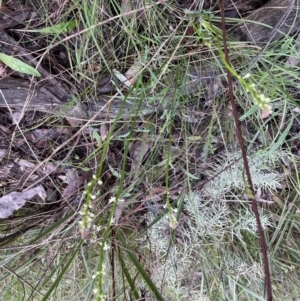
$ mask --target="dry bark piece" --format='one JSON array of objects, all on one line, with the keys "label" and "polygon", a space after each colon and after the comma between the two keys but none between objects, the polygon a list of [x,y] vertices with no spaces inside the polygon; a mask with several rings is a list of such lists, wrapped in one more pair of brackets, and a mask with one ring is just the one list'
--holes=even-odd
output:
[{"label": "dry bark piece", "polygon": [[[88,101],[84,104],[78,101],[74,101],[72,96],[67,89],[60,85],[60,98],[53,94],[47,86],[43,88],[42,83],[30,89],[30,85],[28,81],[11,77],[5,78],[0,81],[0,107],[7,107],[17,109],[23,109],[25,101],[30,93],[30,101],[28,102],[27,111],[39,111],[54,114],[64,117],[77,119],[88,120],[95,115],[95,120],[112,119],[119,115],[120,118],[125,119],[137,114],[136,109],[138,107],[139,101],[143,101],[139,114],[146,115],[152,113],[157,109],[163,108],[160,99],[163,98],[166,103],[171,103],[178,93],[182,95],[195,95],[202,90],[207,84],[207,78],[212,74],[198,63],[196,64],[191,64],[188,68],[185,82],[179,87],[175,84],[177,80],[176,75],[172,74],[167,76],[164,80],[168,85],[158,84],[156,90],[152,93],[147,93],[145,98],[144,92],[139,92],[133,93],[124,100],[117,96],[98,95],[97,99]],[[163,93],[162,97],[159,96],[166,87],[167,91]],[[149,99],[156,99],[151,101],[151,106],[148,106]],[[65,89],[65,95],[62,89]]]},{"label": "dry bark piece", "polygon": [[[237,40],[252,41],[256,43],[260,43],[269,41],[273,29],[277,24],[280,19],[285,12],[292,0],[271,0],[260,8],[256,10],[244,20],[247,22],[245,24],[234,29],[233,35]],[[294,6],[284,22],[280,26],[277,32],[271,41],[277,40],[283,37],[287,34],[291,34],[295,32],[300,29],[300,14],[299,10],[300,0],[295,0]],[[251,21],[256,22],[255,24],[246,21]]]},{"label": "dry bark piece", "polygon": [[23,23],[23,22],[29,15],[32,9],[28,8],[22,8],[22,7],[18,10],[13,12],[7,7],[3,4],[1,4],[0,11],[0,30],[3,30],[7,28],[10,28]]},{"label": "dry bark piece", "polygon": [[[0,80],[0,88],[2,93],[0,95],[0,107],[8,107],[16,109],[23,109],[24,104],[27,97],[29,93],[30,97],[30,101],[28,105],[27,111],[37,111],[46,112],[54,114],[58,114],[61,109],[65,111],[64,116],[74,117],[79,118],[83,118],[84,114],[83,110],[76,104],[72,105],[61,101],[45,89],[39,86],[30,89],[30,82],[19,78],[8,77]],[[70,94],[65,89],[65,95],[69,97],[69,102],[72,99]],[[64,106],[66,107],[64,110]]]}]

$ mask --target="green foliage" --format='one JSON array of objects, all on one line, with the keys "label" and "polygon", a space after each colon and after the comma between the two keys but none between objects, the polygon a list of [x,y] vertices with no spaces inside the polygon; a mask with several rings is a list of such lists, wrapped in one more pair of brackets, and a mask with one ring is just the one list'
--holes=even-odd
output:
[{"label": "green foliage", "polygon": [[33,75],[39,77],[41,76],[39,72],[34,68],[18,59],[15,58],[9,55],[3,54],[5,53],[0,53],[0,60],[9,67],[13,70],[26,74]]},{"label": "green foliage", "polygon": [[67,22],[64,22],[47,27],[33,30],[17,30],[19,31],[30,32],[34,32],[46,34],[58,34],[67,33],[72,30],[75,29],[78,24],[78,21],[76,20],[71,20]]}]

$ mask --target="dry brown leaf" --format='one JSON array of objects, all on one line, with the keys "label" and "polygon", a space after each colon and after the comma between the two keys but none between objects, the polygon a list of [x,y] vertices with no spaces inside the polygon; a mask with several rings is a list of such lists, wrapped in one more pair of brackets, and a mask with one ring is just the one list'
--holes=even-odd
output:
[{"label": "dry brown leaf", "polygon": [[140,166],[142,162],[144,157],[152,146],[152,143],[151,145],[145,141],[137,140],[130,145],[129,149],[129,153],[132,160],[131,167],[131,172],[133,172],[137,170]]},{"label": "dry brown leaf", "polygon": [[6,76],[7,76],[7,69],[2,63],[1,61],[0,63],[0,78],[2,78]]},{"label": "dry brown leaf", "polygon": [[269,204],[273,204],[274,202],[270,200],[265,200],[267,199],[262,198],[262,192],[260,186],[257,190],[255,197],[257,202],[267,203]]},{"label": "dry brown leaf", "polygon": [[43,186],[40,185],[30,189],[20,192],[12,192],[0,198],[0,218],[6,218],[13,214],[14,211],[19,209],[24,206],[26,202],[31,200],[33,197],[38,196],[44,201],[46,199],[47,195],[43,187]]},{"label": "dry brown leaf", "polygon": [[76,171],[70,169],[68,170],[67,171],[66,176],[60,176],[61,180],[62,178],[64,182],[68,184],[64,190],[63,191],[62,195],[67,198],[68,197],[76,195],[84,183],[85,180],[83,176],[79,176]]},{"label": "dry brown leaf", "polygon": [[130,14],[130,13],[132,10],[131,0],[122,0],[121,5],[121,9],[122,13],[127,14],[125,15],[127,19],[130,19],[133,15],[134,17],[134,13]]},{"label": "dry brown leaf", "polygon": [[100,133],[102,143],[104,141],[105,141],[108,135],[109,127],[107,124],[101,124],[100,129]]},{"label": "dry brown leaf", "polygon": [[81,232],[81,239],[83,239],[87,238],[87,237],[90,233],[91,232],[87,229],[83,230]]},{"label": "dry brown leaf", "polygon": [[[23,159],[19,159],[18,161],[16,158],[15,163],[17,163],[20,167],[21,171],[26,171],[28,172],[34,169],[38,164],[39,163],[35,164],[33,163]],[[49,163],[43,167],[41,166],[36,170],[42,173],[48,174],[54,172],[56,169],[57,171],[57,166],[51,163]]]},{"label": "dry brown leaf", "polygon": [[0,149],[0,159],[2,159],[6,156],[7,152],[7,149]]},{"label": "dry brown leaf", "polygon": [[125,205],[125,202],[123,201],[119,201],[116,207],[115,214],[115,224],[118,225],[120,218],[122,215],[123,209]]},{"label": "dry brown leaf", "polygon": [[295,48],[296,52],[295,54],[288,57],[286,64],[292,66],[290,67],[294,67],[298,64],[299,60],[299,56],[300,55],[296,54],[300,52],[300,33],[297,37],[297,39],[295,41]]},{"label": "dry brown leaf", "polygon": [[18,125],[22,118],[23,118],[24,114],[20,111],[16,111],[12,114],[13,116],[13,120],[12,124],[14,125]]},{"label": "dry brown leaf", "polygon": [[261,118],[264,119],[268,118],[272,112],[272,110],[270,109],[264,109],[266,110],[262,110],[260,113]]},{"label": "dry brown leaf", "polygon": [[140,73],[143,67],[141,62],[137,60],[136,60],[134,64],[126,71],[125,76],[130,82],[132,85],[136,82],[137,78],[137,77]]},{"label": "dry brown leaf", "polygon": [[0,130],[4,132],[4,133],[8,133],[7,134],[11,132],[12,131],[8,128],[0,124]]},{"label": "dry brown leaf", "polygon": [[78,119],[79,118],[66,117],[66,119],[71,126],[72,127],[76,128],[77,127],[81,125],[82,124],[82,120]]},{"label": "dry brown leaf", "polygon": [[67,134],[71,131],[69,128],[61,127],[54,127],[50,129],[45,128],[37,129],[27,133],[25,136],[27,140],[34,143],[36,147],[40,148],[44,148],[47,144],[49,140],[50,141],[54,140],[58,138],[63,134]]}]

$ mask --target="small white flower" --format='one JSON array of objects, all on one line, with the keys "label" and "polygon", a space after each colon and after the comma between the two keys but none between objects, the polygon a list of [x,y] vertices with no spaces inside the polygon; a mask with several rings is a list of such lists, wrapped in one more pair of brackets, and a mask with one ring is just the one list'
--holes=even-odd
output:
[{"label": "small white flower", "polygon": [[97,276],[98,278],[99,272],[97,271],[96,273],[92,275],[92,279],[95,279]]},{"label": "small white flower", "polygon": [[169,226],[173,229],[177,229],[176,228],[178,224],[177,220],[176,219],[172,219],[170,222]]},{"label": "small white flower", "polygon": [[105,242],[103,249],[105,251],[106,251],[110,250],[110,246],[106,243]]},{"label": "small white flower", "polygon": [[109,199],[109,203],[114,203],[116,201],[116,197],[112,197]]}]

